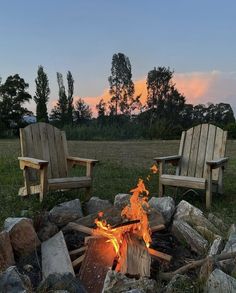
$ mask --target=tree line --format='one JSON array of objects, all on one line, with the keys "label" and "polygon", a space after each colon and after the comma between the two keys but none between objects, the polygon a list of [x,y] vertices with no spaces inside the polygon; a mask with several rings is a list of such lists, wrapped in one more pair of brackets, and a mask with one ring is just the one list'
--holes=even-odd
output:
[{"label": "tree line", "polygon": [[33,114],[23,105],[33,99],[36,104],[36,117],[38,121],[51,123],[61,128],[65,128],[71,138],[86,139],[157,138],[177,138],[183,130],[200,123],[212,123],[230,130],[232,137],[236,137],[236,127],[234,114],[230,105],[225,103],[214,104],[210,103],[206,105],[201,104],[197,105],[187,104],[185,96],[179,92],[173,81],[174,73],[169,67],[155,67],[147,73],[146,83],[147,89],[147,100],[143,105],[140,100],[141,95],[136,95],[132,75],[132,68],[129,58],[123,53],[113,54],[111,66],[111,73],[108,78],[110,98],[107,102],[102,98],[96,106],[97,118],[93,118],[91,109],[82,98],[74,102],[74,81],[71,71],[66,72],[66,86],[62,74],[57,71],[58,101],[49,115],[47,108],[50,95],[49,79],[43,67],[39,65],[35,81],[35,94],[33,98],[28,92],[29,84],[18,74],[7,77],[5,83],[0,82],[0,136],[12,130],[15,134],[18,129],[26,124],[22,116]]}]

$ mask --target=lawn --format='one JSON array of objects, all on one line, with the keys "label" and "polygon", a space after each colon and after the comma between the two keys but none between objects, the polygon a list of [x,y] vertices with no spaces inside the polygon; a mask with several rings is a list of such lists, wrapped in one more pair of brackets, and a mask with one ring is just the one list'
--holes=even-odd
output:
[{"label": "lawn", "polygon": [[[80,141],[69,141],[69,151],[71,155],[97,159],[101,162],[96,166],[94,174],[94,181],[93,196],[98,196],[102,198],[112,200],[117,193],[126,193],[136,185],[138,178],[146,178],[153,163],[153,157],[163,155],[170,155],[177,154],[178,150],[179,141],[140,141],[121,141],[115,142],[104,141],[100,142]],[[33,196],[26,198],[21,198],[17,196],[19,187],[23,185],[22,171],[20,170],[17,158],[20,154],[20,146],[18,140],[0,140],[0,226],[6,217],[13,216],[33,216],[43,210],[47,210],[51,208],[56,204],[70,199],[79,198],[84,199],[84,191],[55,192],[48,195],[41,205],[37,196]],[[224,196],[214,195],[213,202],[212,211],[222,218],[228,223],[236,222],[236,141],[228,141],[227,148],[227,156],[231,157],[224,176],[225,190]],[[185,196],[185,199],[204,210],[205,198],[203,192],[198,195],[190,193]],[[151,179],[147,184],[150,191],[150,196],[156,196],[158,188],[158,175],[154,174]],[[73,169],[73,174],[82,174],[83,169]],[[175,198],[177,202],[181,200],[181,189]],[[174,189],[168,188],[167,195],[174,195]]]}]

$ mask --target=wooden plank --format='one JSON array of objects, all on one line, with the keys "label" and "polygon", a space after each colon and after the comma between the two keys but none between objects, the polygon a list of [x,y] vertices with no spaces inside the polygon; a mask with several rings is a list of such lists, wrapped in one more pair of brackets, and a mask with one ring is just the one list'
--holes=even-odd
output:
[{"label": "wooden plank", "polygon": [[164,174],[161,177],[161,182],[162,184],[171,186],[180,187],[192,188],[201,189],[205,189],[206,185],[206,179],[204,178],[199,178],[187,176],[181,176]]},{"label": "wooden plank", "polygon": [[193,128],[190,128],[186,133],[185,142],[184,144],[182,157],[181,164],[181,175],[183,176],[187,176],[188,170],[188,166],[190,154],[191,147],[192,141],[193,132]]},{"label": "wooden plank", "polygon": [[37,122],[36,124],[29,125],[31,126],[32,137],[32,141],[33,143],[31,147],[34,148],[34,154],[35,154],[34,158],[41,159],[42,161],[43,157],[41,142],[41,138],[39,128],[39,126]]},{"label": "wooden plank", "polygon": [[76,259],[73,261],[72,260],[72,264],[73,268],[77,267],[80,263],[81,264],[85,257],[85,255],[82,255]]},{"label": "wooden plank", "polygon": [[197,163],[197,158],[198,152],[199,142],[201,131],[201,125],[196,125],[193,130],[193,134],[191,146],[189,160],[188,168],[188,172],[187,175],[190,176],[195,176],[195,172]]},{"label": "wooden plank", "polygon": [[86,250],[85,257],[81,265],[80,271],[78,276],[85,288],[88,293],[101,293],[103,288],[104,281],[108,270],[112,267],[116,254],[112,244],[109,241],[108,243],[106,238],[92,238],[88,243],[88,249]]},{"label": "wooden plank", "polygon": [[[213,156],[213,160],[216,160],[221,158],[221,154],[222,152],[221,150],[223,142],[223,135],[224,131],[221,128],[217,127],[216,132],[215,142]],[[214,180],[218,180],[219,176],[219,169],[214,169],[212,172],[212,179]]]},{"label": "wooden plank", "polygon": [[61,231],[46,241],[42,243],[41,249],[42,257],[42,273],[43,279],[45,279],[51,274],[57,273],[59,274],[70,273],[75,276],[74,272],[70,258],[65,241],[64,237],[62,232]]},{"label": "wooden plank", "polygon": [[89,177],[84,176],[82,177],[74,177],[60,178],[56,178],[48,179],[49,189],[53,190],[58,189],[68,189],[79,188],[83,188],[90,187],[91,185],[91,178]]},{"label": "wooden plank", "polygon": [[64,178],[62,177],[67,177],[68,174],[67,169],[67,157],[64,151],[64,148],[60,129],[54,128],[55,141],[56,147],[55,151],[57,155],[58,168],[59,176],[59,177]]},{"label": "wooden plank", "polygon": [[208,132],[209,124],[202,124],[201,130],[201,134],[199,143],[198,154],[197,158],[196,171],[195,176],[199,178],[202,178],[203,176],[204,167],[205,163],[206,149],[208,136]]},{"label": "wooden plank", "polygon": [[[209,123],[208,137],[207,141],[206,152],[205,161],[209,161],[213,159],[214,146],[215,142],[216,128],[217,127]],[[204,168],[203,177],[206,178],[207,178],[207,166],[205,163]]]},{"label": "wooden plank", "polygon": [[75,223],[73,222],[69,222],[63,229],[63,231],[69,230],[73,230],[81,232],[89,235],[93,235],[93,229],[80,224]]},{"label": "wooden plank", "polygon": [[[178,152],[179,156],[181,156],[182,158],[184,143],[185,143],[186,131],[182,131],[180,143],[179,148],[179,154]],[[176,175],[180,175],[180,171],[181,171],[180,169],[181,165],[181,161],[180,161],[176,169]]]},{"label": "wooden plank", "polygon": [[52,176],[51,165],[50,160],[50,156],[48,140],[49,140],[47,130],[47,124],[45,123],[39,123],[39,128],[41,139],[42,155],[44,160],[47,160],[49,162],[48,169],[48,178],[51,178]]},{"label": "wooden plank", "polygon": [[41,192],[41,185],[33,185],[29,187],[29,191],[26,187],[26,186],[20,188],[18,194],[20,196],[26,196],[30,194],[37,194]]},{"label": "wooden plank", "polygon": [[152,258],[154,258],[164,260],[170,262],[172,258],[173,257],[169,255],[158,251],[151,248],[148,248],[148,251]]},{"label": "wooden plank", "polygon": [[163,224],[158,224],[160,225],[157,225],[150,227],[152,233],[163,230],[167,227]]},{"label": "wooden plank", "polygon": [[77,249],[75,249],[69,252],[69,254],[71,257],[77,255],[82,252],[86,251],[87,247],[86,246],[82,246],[84,247],[81,247]]},{"label": "wooden plank", "polygon": [[48,142],[49,146],[50,160],[51,166],[52,178],[59,178],[58,164],[57,160],[56,145],[55,140],[54,127],[48,124],[45,126],[47,127],[48,139],[49,137]]}]

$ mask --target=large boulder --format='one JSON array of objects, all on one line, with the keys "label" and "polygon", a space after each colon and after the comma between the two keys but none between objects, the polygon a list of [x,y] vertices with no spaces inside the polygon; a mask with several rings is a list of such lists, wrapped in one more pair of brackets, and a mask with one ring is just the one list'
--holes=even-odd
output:
[{"label": "large boulder", "polygon": [[45,241],[47,240],[56,234],[59,230],[56,224],[50,221],[49,217],[49,213],[47,212],[43,214],[42,214],[40,218],[38,219],[37,220],[38,223],[37,227],[38,226],[36,231],[38,236],[41,241]]},{"label": "large boulder", "polygon": [[49,213],[49,217],[50,221],[54,223],[59,227],[61,227],[69,223],[70,222],[75,220],[81,217],[83,217],[83,214],[80,201],[79,199],[75,199],[75,200],[68,201],[60,204],[51,209]]},{"label": "large boulder", "polygon": [[15,264],[14,256],[12,246],[10,240],[9,233],[5,231],[2,231],[0,234],[0,271],[3,271],[9,267]]},{"label": "large boulder", "polygon": [[89,201],[85,203],[85,211],[87,215],[90,214],[97,213],[106,209],[112,207],[112,204],[107,200],[100,199],[99,197],[91,197]]},{"label": "large boulder", "polygon": [[130,200],[131,196],[130,194],[126,194],[120,193],[116,195],[114,201],[114,206],[118,209],[122,209],[126,206],[130,204]]},{"label": "large boulder", "polygon": [[7,293],[23,293],[32,292],[32,289],[30,280],[27,276],[20,274],[15,266],[10,266],[7,270],[0,274],[0,292]]},{"label": "large boulder", "polygon": [[196,292],[192,282],[190,278],[188,276],[184,275],[176,274],[167,285],[164,292],[167,293],[181,293],[183,292],[188,293],[192,293]]},{"label": "large boulder", "polygon": [[172,226],[172,232],[175,237],[181,242],[185,243],[195,252],[200,255],[205,254],[208,246],[208,241],[205,239],[195,230],[187,223],[181,220],[174,220]]},{"label": "large boulder", "polygon": [[175,220],[182,220],[186,222],[193,227],[200,226],[204,227],[211,231],[215,234],[220,235],[222,234],[217,227],[206,218],[201,210],[192,205],[183,199],[178,205],[177,204],[176,211],[174,217]]},{"label": "large boulder", "polygon": [[142,277],[137,280],[134,278],[129,278],[127,277],[123,274],[116,272],[110,269],[107,273],[104,283],[104,287],[103,288],[102,293],[119,293],[128,292],[135,289],[140,291],[143,293],[155,293],[160,292],[160,291],[157,284],[155,280],[144,277]]},{"label": "large boulder", "polygon": [[223,238],[219,236],[220,237],[215,238],[210,247],[208,253],[209,256],[212,256],[218,254],[222,251],[223,247]]},{"label": "large boulder", "polygon": [[4,223],[4,228],[9,234],[11,242],[13,249],[17,255],[24,255],[29,254],[33,251],[39,246],[41,242],[40,242],[33,226],[32,220],[27,218],[7,218]]},{"label": "large boulder", "polygon": [[211,274],[208,279],[206,285],[205,292],[212,293],[223,293],[221,292],[227,293],[231,293],[236,292],[236,279],[235,279],[230,276],[226,274],[222,271],[218,269],[215,269]]},{"label": "large boulder", "polygon": [[173,198],[172,198],[168,196],[166,197],[152,197],[148,202],[150,206],[151,207],[155,209],[161,213],[165,219],[166,222],[169,223],[175,210],[175,204]]}]

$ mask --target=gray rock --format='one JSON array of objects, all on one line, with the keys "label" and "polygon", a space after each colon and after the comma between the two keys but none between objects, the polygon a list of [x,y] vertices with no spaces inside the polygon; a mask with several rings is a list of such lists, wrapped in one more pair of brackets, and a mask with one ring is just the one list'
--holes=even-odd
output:
[{"label": "gray rock", "polygon": [[68,201],[60,204],[54,207],[49,213],[49,217],[50,221],[54,223],[58,226],[61,227],[69,223],[70,222],[75,220],[81,217],[83,217],[83,214],[80,201],[79,199],[75,199],[75,200]]},{"label": "gray rock", "polygon": [[[232,232],[231,233],[229,236],[229,238],[222,252],[222,253],[226,253],[235,252],[236,250],[236,232],[233,230],[235,229],[231,229]],[[236,263],[235,259],[230,259],[226,260],[220,261],[220,265],[224,271],[230,274],[236,267]]]},{"label": "gray rock", "polygon": [[173,224],[172,225],[172,232],[175,237],[181,242],[183,242],[187,244],[194,251],[200,255],[205,254],[208,245],[208,241],[205,239],[195,230],[187,223],[181,220],[174,220]]},{"label": "gray rock", "polygon": [[56,274],[50,274],[45,280],[41,282],[37,289],[37,293],[48,292],[54,292],[57,290],[62,290],[67,291],[71,293],[86,293],[85,289],[84,288],[78,279],[77,279],[70,273],[63,274],[59,274],[55,273]]},{"label": "gray rock", "polygon": [[218,236],[220,237],[215,238],[209,250],[208,255],[211,256],[218,254],[222,251],[223,247],[223,241],[222,237]]},{"label": "gray rock", "polygon": [[9,293],[25,293],[32,292],[31,284],[30,280],[27,276],[20,274],[15,266],[10,266],[7,270],[0,274],[0,292]]},{"label": "gray rock", "polygon": [[29,254],[37,248],[40,244],[41,243],[37,235],[33,226],[32,220],[27,218],[7,218],[4,223],[4,227],[7,232],[8,230],[13,249],[17,255],[22,255]]},{"label": "gray rock", "polygon": [[165,293],[180,293],[184,292],[189,293],[194,293],[195,291],[194,287],[191,280],[188,276],[178,274],[174,276],[165,288]]},{"label": "gray rock", "polygon": [[90,214],[97,213],[106,209],[112,207],[112,204],[107,200],[100,199],[99,197],[91,197],[89,201],[85,203],[85,211],[87,215]]},{"label": "gray rock", "polygon": [[9,267],[15,264],[14,256],[12,246],[10,240],[9,233],[5,231],[2,231],[0,234],[0,271],[3,271]]},{"label": "gray rock", "polygon": [[236,224],[232,224],[229,229],[227,233],[227,238],[229,238],[232,233],[236,233]]},{"label": "gray rock", "polygon": [[231,293],[236,292],[236,279],[235,279],[230,276],[226,274],[222,271],[218,269],[215,269],[211,274],[208,279],[206,284],[205,291],[205,292],[212,293],[223,293],[221,292],[227,293]]},{"label": "gray rock", "polygon": [[174,217],[175,220],[182,220],[186,222],[193,227],[197,226],[201,226],[206,228],[213,232],[214,234],[221,235],[222,233],[206,218],[201,210],[195,207],[183,199],[178,205],[177,204],[176,211]]},{"label": "gray rock", "polygon": [[141,289],[131,289],[131,290],[124,292],[127,293],[145,293],[145,291]]},{"label": "gray rock", "polygon": [[122,274],[111,270],[110,269],[107,273],[104,283],[104,287],[103,288],[102,293],[121,293],[129,291],[135,289],[140,291],[137,292],[148,293],[155,293],[160,292],[160,291],[155,280],[143,277],[142,277],[137,280],[133,278],[129,278]]},{"label": "gray rock", "polygon": [[222,219],[219,218],[212,213],[209,213],[208,216],[208,220],[216,227],[222,232],[225,233],[226,229],[227,231],[227,226],[225,224]]},{"label": "gray rock", "polygon": [[150,207],[147,212],[149,224],[150,228],[151,227],[161,224],[166,224],[165,218],[163,217],[162,213],[155,209]]},{"label": "gray rock", "polygon": [[46,213],[41,217],[40,221],[39,226],[37,233],[38,236],[41,241],[45,241],[47,240],[56,234],[59,230],[56,224],[51,222],[49,218],[49,214],[47,213]]},{"label": "gray rock", "polygon": [[154,208],[158,211],[162,213],[163,217],[164,217],[166,222],[169,223],[175,210],[175,204],[173,198],[172,198],[168,196],[166,197],[152,197],[148,202],[150,206]]},{"label": "gray rock", "polygon": [[114,206],[119,209],[123,209],[126,205],[130,204],[130,200],[131,196],[130,194],[124,194],[120,193],[116,195],[114,201]]}]

